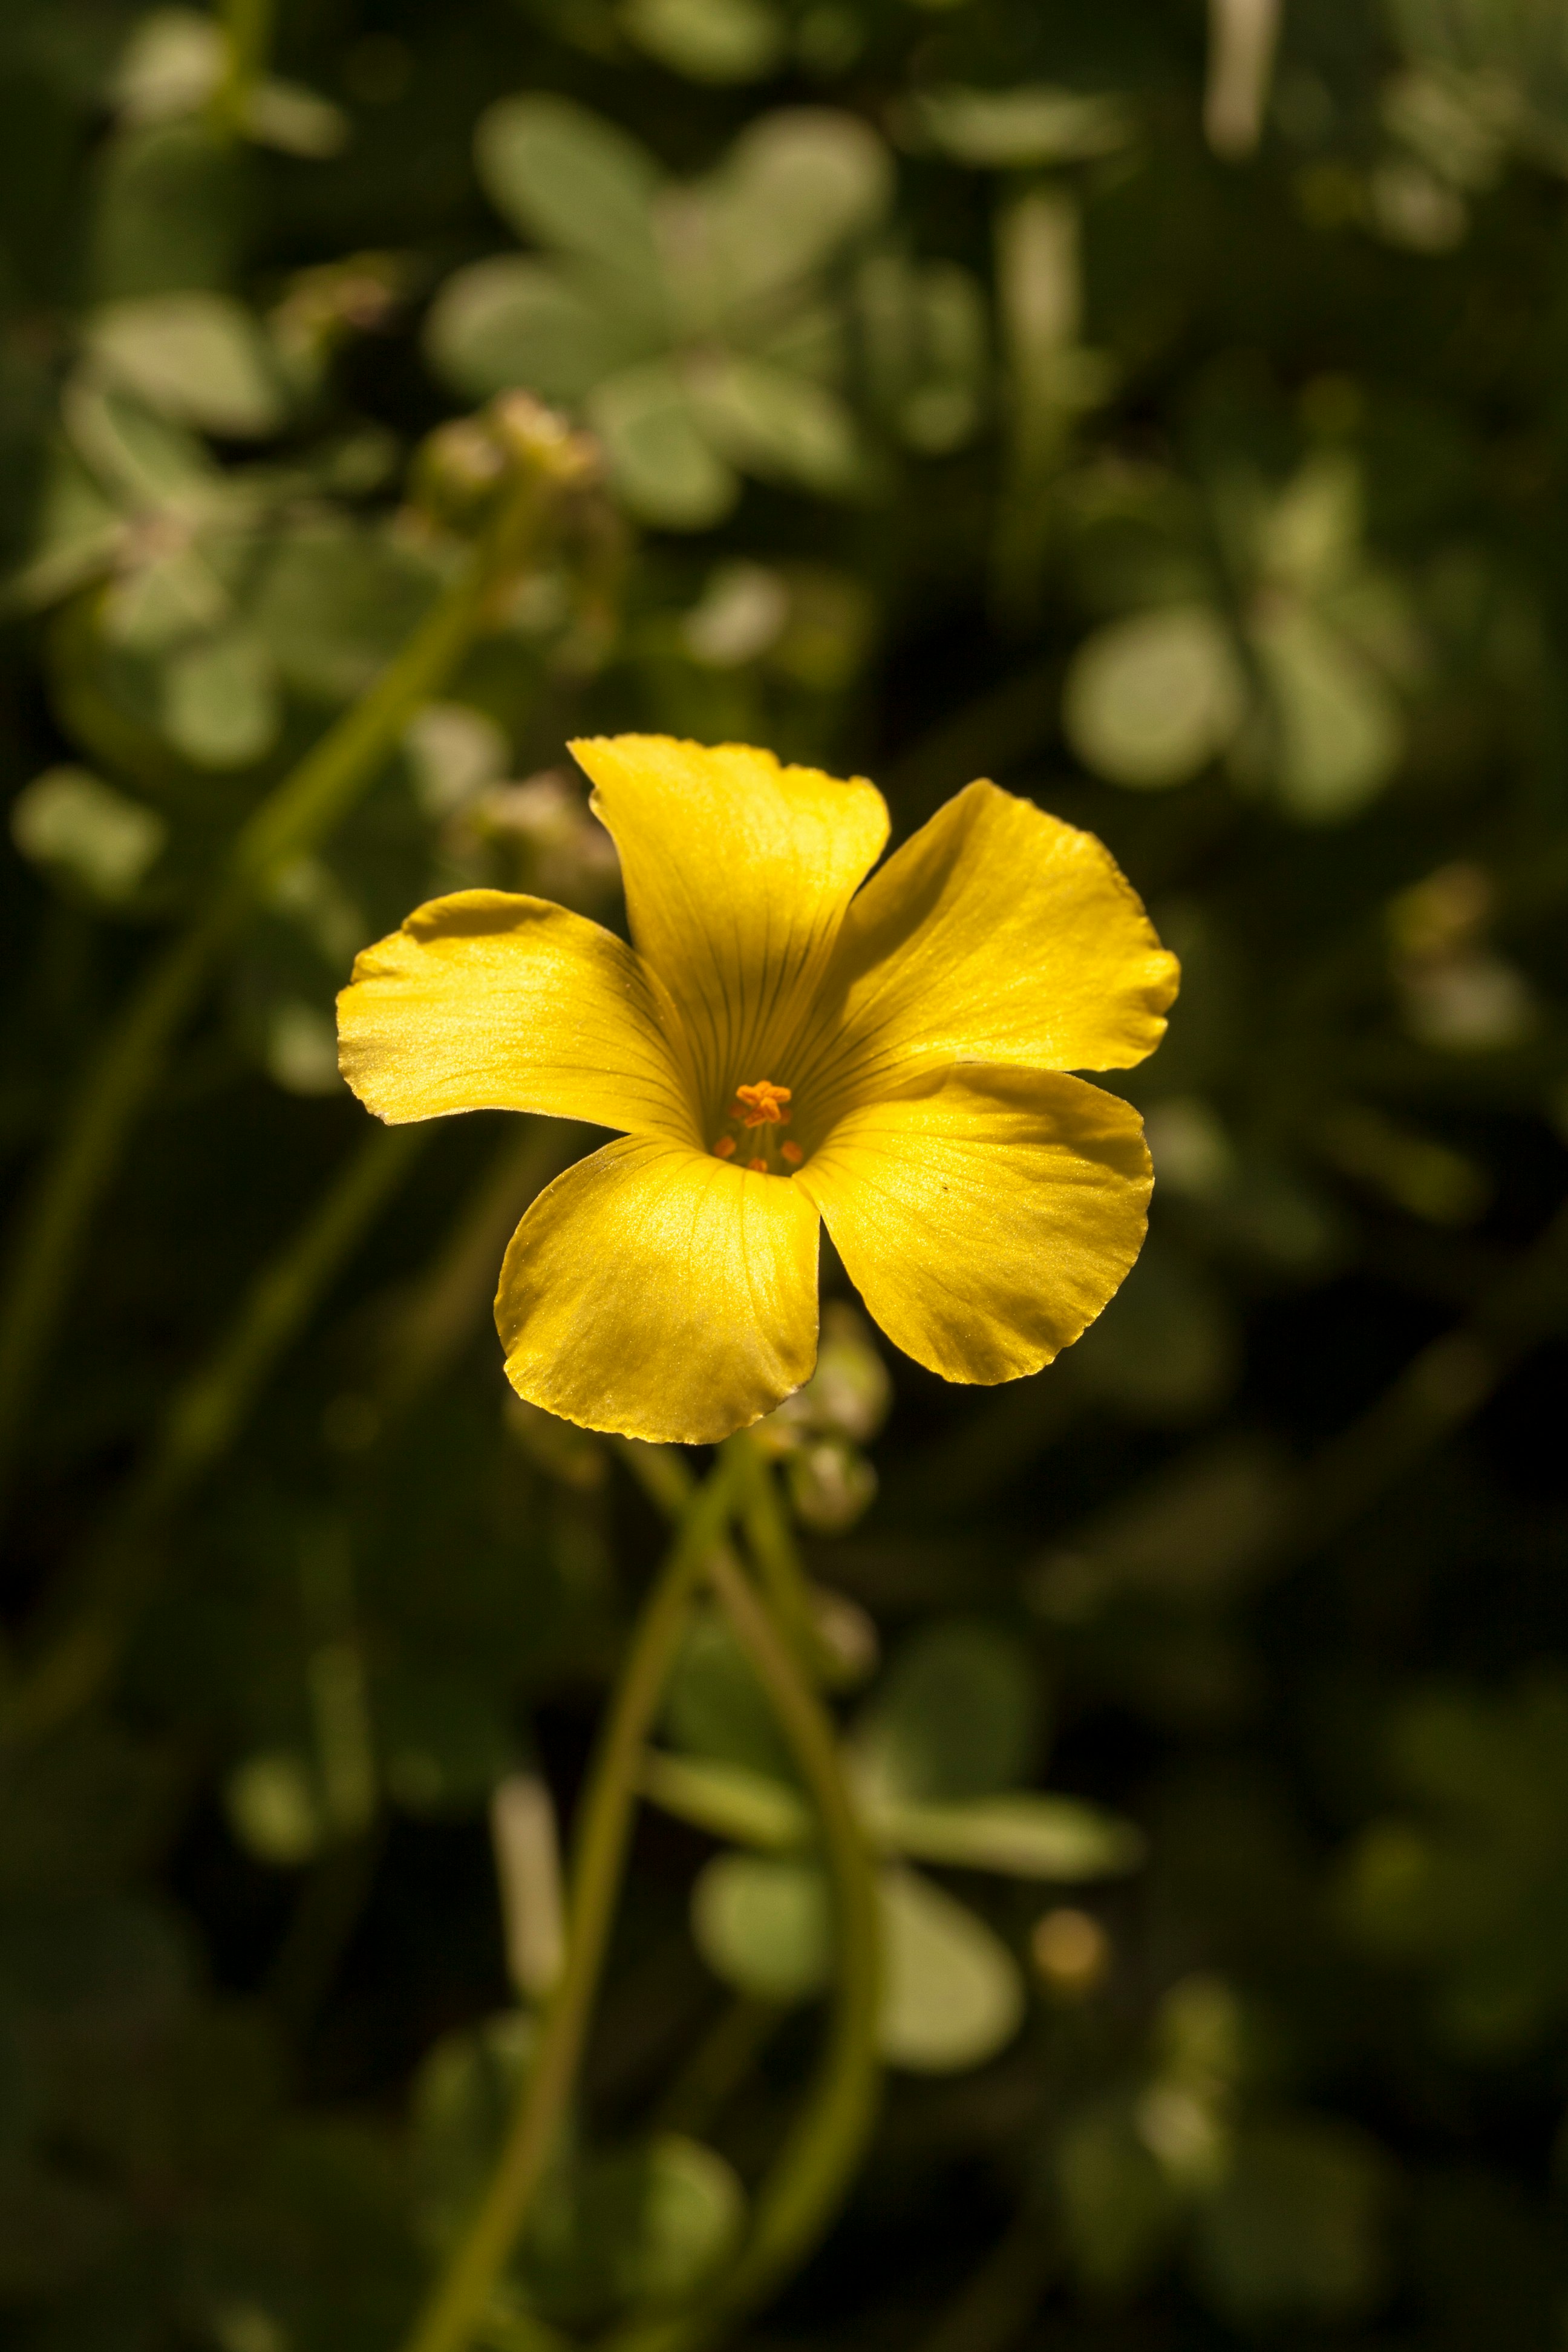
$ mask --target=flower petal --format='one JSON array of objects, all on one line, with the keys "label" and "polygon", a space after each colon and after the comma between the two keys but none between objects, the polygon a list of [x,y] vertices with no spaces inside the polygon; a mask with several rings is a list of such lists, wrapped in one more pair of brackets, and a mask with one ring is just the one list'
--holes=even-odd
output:
[{"label": "flower petal", "polygon": [[694,1136],[692,1112],[660,1019],[655,987],[632,950],[604,929],[553,904],[529,897],[476,888],[428,902],[411,914],[399,931],[362,951],[339,1001],[340,1065],[348,1084],[371,1110],[392,1125],[481,1108],[533,1112],[690,1141]]},{"label": "flower petal", "polygon": [[879,793],[865,780],[841,782],[812,769],[782,766],[771,752],[737,745],[707,747],[660,737],[626,736],[576,741],[570,748],[595,786],[594,803],[620,852],[632,937],[677,1002],[691,1048],[699,1092],[710,1122],[738,1082],[788,1081],[781,1066],[831,953],[851,896],[879,856],[887,837],[888,814]]},{"label": "flower petal", "polygon": [[563,1174],[541,1194],[516,1231],[503,1264],[495,1312],[512,1386],[527,1400],[576,1423],[660,1443],[713,1444],[772,1410],[811,1374],[817,1347],[817,1221],[815,1205],[793,1181],[736,1170],[712,1155],[629,1137],[605,1146]]},{"label": "flower petal", "polygon": [[984,781],[958,793],[873,877],[851,907],[824,1000],[844,1022],[843,1041],[826,1045],[820,1072],[825,1091],[840,1100],[868,1100],[921,1067],[967,1061],[1050,1069],[1126,1067],[1138,1063],[1159,1043],[1180,976],[1175,958],[1163,950],[1139,900],[1100,841]]},{"label": "flower petal", "polygon": [[1079,1337],[1110,1300],[1137,1257],[1143,1237],[1152,1174],[1138,1114],[1122,1100],[1074,1076],[1016,1069],[963,1068],[938,1076],[923,1092],[850,1111],[794,1181],[811,1194],[870,1314],[900,1349],[949,1381],[991,1384],[1036,1371]]}]

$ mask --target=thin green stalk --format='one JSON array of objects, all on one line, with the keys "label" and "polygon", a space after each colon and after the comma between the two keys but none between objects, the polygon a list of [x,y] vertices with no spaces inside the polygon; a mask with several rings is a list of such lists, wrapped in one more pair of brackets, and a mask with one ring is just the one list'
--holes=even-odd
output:
[{"label": "thin green stalk", "polygon": [[[708,1574],[738,1638],[763,1682],[816,1806],[837,1914],[837,1962],[832,2021],[813,2091],[754,2201],[752,2231],[739,2259],[710,2295],[692,2311],[616,2332],[603,2352],[696,2352],[762,2304],[807,2258],[836,2214],[859,2166],[875,2118],[879,2076],[877,2035],[880,1992],[880,1940],[875,1870],[842,1772],[833,1724],[805,1675],[793,1646],[727,1550],[720,1548],[708,1560]],[[782,1515],[767,1465],[744,1433],[729,1443],[752,1501],[765,1494],[763,1507]]]},{"label": "thin green stalk", "polygon": [[172,1041],[199,999],[217,956],[266,887],[290,860],[314,848],[337,824],[374,780],[413,715],[452,673],[476,630],[491,575],[489,543],[475,552],[369,693],[334,725],[246,824],[234,845],[226,876],[206,912],[157,959],[113,1026],[85,1077],[66,1126],[40,1170],[23,1209],[0,1304],[0,1503],[9,1487],[21,1418],[37,1381],[85,1231],[112,1173],[132,1122],[162,1073]]},{"label": "thin green stalk", "polygon": [[820,1651],[810,1593],[791,1521],[780,1503],[771,1465],[753,1440],[746,1440],[750,1468],[742,1505],[742,1527],[779,1625],[809,1671],[816,1675]]},{"label": "thin green stalk", "polygon": [[347,1255],[428,1140],[428,1129],[374,1129],[300,1225],[255,1279],[224,1339],[176,1392],[153,1448],[92,1549],[71,1622],[0,1703],[0,1744],[30,1740],[55,1726],[100,1688],[162,1560],[158,1536],[170,1515],[226,1449],[276,1363],[303,1328]]},{"label": "thin green stalk", "polygon": [[226,37],[226,65],[211,102],[212,121],[217,131],[233,139],[241,136],[246,129],[252,93],[264,76],[270,56],[274,26],[274,0],[226,0],[222,13]]},{"label": "thin green stalk", "polygon": [[726,1529],[739,1464],[726,1454],[694,1496],[636,1630],[595,1757],[579,1822],[568,1914],[566,1964],[542,2021],[537,2051],[494,2173],[477,2212],[442,2273],[405,2343],[405,2352],[465,2352],[480,2325],[553,2152],[576,2074],[602,1971],[629,1840],[640,1754],[651,1728],[696,1586]]}]

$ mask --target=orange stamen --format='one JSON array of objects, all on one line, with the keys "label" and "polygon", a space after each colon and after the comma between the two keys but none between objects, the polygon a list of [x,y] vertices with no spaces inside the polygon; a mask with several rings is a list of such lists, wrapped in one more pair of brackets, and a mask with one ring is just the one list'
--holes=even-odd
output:
[{"label": "orange stamen", "polygon": [[767,1160],[761,1158],[754,1158],[748,1162],[749,1170],[755,1172],[769,1172]]},{"label": "orange stamen", "polygon": [[713,1154],[723,1160],[732,1159],[738,1147],[733,1139],[728,1136],[721,1136],[712,1147]]},{"label": "orange stamen", "polygon": [[794,1142],[785,1140],[780,1147],[782,1158],[792,1166],[798,1166],[803,1160],[805,1155],[801,1147]]},{"label": "orange stamen", "polygon": [[752,1085],[737,1086],[737,1101],[731,1113],[731,1118],[742,1120],[748,1129],[761,1125],[787,1123],[791,1114],[784,1107],[790,1102],[792,1090],[766,1080]]}]

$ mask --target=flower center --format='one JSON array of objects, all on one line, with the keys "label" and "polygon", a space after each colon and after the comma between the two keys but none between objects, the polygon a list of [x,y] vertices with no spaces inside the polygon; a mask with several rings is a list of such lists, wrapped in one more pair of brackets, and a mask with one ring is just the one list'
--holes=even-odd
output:
[{"label": "flower center", "polygon": [[784,1174],[800,1165],[805,1156],[798,1143],[779,1138],[777,1130],[790,1122],[792,1089],[763,1080],[737,1087],[728,1116],[728,1125],[712,1146],[714,1155],[727,1160],[743,1153],[745,1166],[756,1172]]}]

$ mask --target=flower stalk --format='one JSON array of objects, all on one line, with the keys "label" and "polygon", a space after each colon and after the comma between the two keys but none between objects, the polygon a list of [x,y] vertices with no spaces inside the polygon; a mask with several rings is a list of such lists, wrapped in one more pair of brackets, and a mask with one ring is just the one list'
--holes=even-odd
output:
[{"label": "flower stalk", "polygon": [[600,1980],[630,1835],[640,1755],[653,1724],[696,1587],[721,1539],[733,1508],[737,1465],[727,1454],[694,1494],[635,1633],[593,1766],[582,1811],[569,1904],[565,1969],[544,2013],[538,2047],[498,2163],[481,2202],[405,2344],[405,2352],[465,2352],[485,2315],[492,2294],[531,2209],[565,2116]]}]

